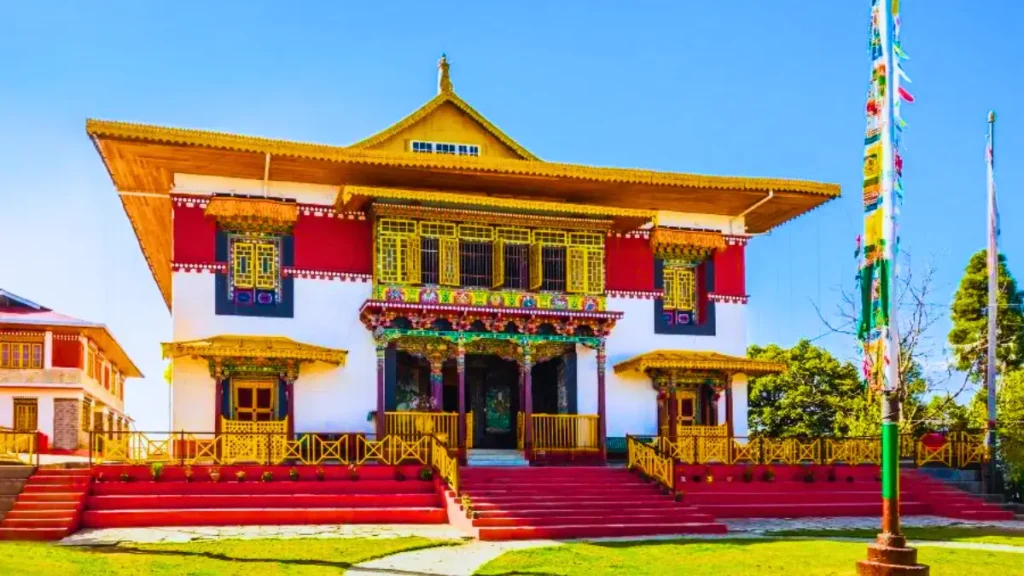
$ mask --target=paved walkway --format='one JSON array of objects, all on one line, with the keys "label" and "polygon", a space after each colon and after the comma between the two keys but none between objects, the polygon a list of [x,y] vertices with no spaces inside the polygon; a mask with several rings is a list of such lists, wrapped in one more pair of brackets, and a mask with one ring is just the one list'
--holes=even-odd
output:
[{"label": "paved walkway", "polygon": [[562,542],[537,540],[535,541],[491,542],[476,541],[453,547],[442,547],[401,553],[357,565],[345,572],[347,576],[415,575],[460,576],[471,576],[482,566],[508,551],[540,547],[560,546]]},{"label": "paved walkway", "polygon": [[455,526],[446,525],[320,525],[191,527],[85,529],[64,539],[60,543],[64,545],[93,546],[113,545],[121,543],[176,543],[225,539],[284,539],[307,538],[387,538],[420,537],[439,540],[464,540],[469,536]]}]

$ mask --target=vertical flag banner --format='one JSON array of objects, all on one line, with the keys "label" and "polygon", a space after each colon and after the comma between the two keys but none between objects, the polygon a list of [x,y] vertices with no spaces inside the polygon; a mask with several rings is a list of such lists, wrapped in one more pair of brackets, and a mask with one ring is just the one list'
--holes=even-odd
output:
[{"label": "vertical flag banner", "polygon": [[989,126],[986,150],[988,213],[987,246],[988,298],[987,336],[988,342],[986,368],[987,406],[988,417],[986,442],[990,449],[994,447],[995,441],[996,415],[996,355],[998,300],[998,245],[999,223],[994,176],[994,145],[995,113],[990,111],[988,119]]},{"label": "vertical flag banner", "polygon": [[863,195],[864,225],[859,274],[862,308],[858,334],[864,348],[863,373],[867,386],[873,391],[892,391],[898,384],[899,347],[895,305],[895,267],[899,242],[897,219],[903,196],[902,176],[903,162],[900,152],[901,135],[906,125],[900,114],[901,102],[914,102],[914,97],[902,84],[911,82],[901,65],[910,58],[902,49],[899,42],[900,22],[898,0],[872,0],[869,48],[872,64],[866,108],[867,121],[863,170]]}]

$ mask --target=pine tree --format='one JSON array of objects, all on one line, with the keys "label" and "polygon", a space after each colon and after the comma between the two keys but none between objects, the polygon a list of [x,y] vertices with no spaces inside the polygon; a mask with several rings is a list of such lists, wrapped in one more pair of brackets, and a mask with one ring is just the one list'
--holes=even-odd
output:
[{"label": "pine tree", "polygon": [[[974,382],[983,381],[986,370],[988,299],[987,250],[981,250],[971,257],[955,296],[951,314],[953,326],[948,335],[948,341],[952,345],[957,369],[968,374]],[[1005,256],[1000,253],[998,274],[997,345],[996,354],[998,371],[1002,373],[1020,368],[1024,365],[1024,294],[1018,291],[1017,285],[1007,266]]]}]

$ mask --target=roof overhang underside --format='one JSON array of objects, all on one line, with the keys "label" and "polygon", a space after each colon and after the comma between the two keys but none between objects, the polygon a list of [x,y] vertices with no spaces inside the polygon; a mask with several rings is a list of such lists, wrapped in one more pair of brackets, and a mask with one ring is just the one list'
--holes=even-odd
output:
[{"label": "roof overhang underside", "polygon": [[697,372],[711,372],[744,373],[750,375],[758,375],[784,372],[786,368],[785,364],[722,354],[714,352],[675,350],[660,350],[639,355],[614,365],[615,373],[636,372],[646,373],[651,370],[683,370]]},{"label": "roof overhang underside", "polygon": [[330,185],[442,191],[498,197],[650,211],[660,210],[737,217],[743,214],[747,233],[762,233],[840,196],[839,185],[797,180],[711,176],[641,170],[598,167],[528,160],[493,159],[429,154],[399,153],[302,143],[229,134],[146,125],[90,120],[86,126],[118,191],[164,299],[170,307],[171,243],[171,203],[169,195],[176,173]]},{"label": "roof overhang underside", "polygon": [[270,336],[221,335],[203,339],[162,343],[163,358],[196,357],[205,359],[226,358],[265,359],[270,360],[294,360],[300,362],[320,361],[343,366],[347,356],[347,351],[298,342],[286,337]]},{"label": "roof overhang underside", "polygon": [[24,323],[12,322],[0,322],[0,330],[6,329],[40,331],[51,331],[58,334],[76,334],[84,336],[93,341],[99,349],[126,378],[142,378],[143,374],[105,326],[97,324]]}]

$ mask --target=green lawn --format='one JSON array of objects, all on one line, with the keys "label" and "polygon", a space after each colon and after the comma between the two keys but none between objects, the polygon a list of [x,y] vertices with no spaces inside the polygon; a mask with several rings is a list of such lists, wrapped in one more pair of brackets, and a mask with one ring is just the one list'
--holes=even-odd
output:
[{"label": "green lawn", "polygon": [[[476,574],[491,576],[521,574],[561,576],[578,576],[628,575],[632,576],[691,575],[737,576],[778,574],[807,576],[855,574],[855,562],[866,557],[865,544],[814,540],[734,540],[582,543],[509,552],[482,567]],[[1024,575],[1024,554],[948,549],[930,547],[919,550],[919,561],[931,565],[931,576],[962,576],[968,574],[998,574],[1002,576]]]},{"label": "green lawn", "polygon": [[240,575],[247,576],[341,574],[353,564],[400,552],[449,544],[448,542],[418,538],[398,538],[394,539],[287,539],[265,540],[225,540],[172,544],[137,544],[102,547],[73,547],[44,543],[0,542],[0,574],[21,575],[102,576],[159,575]]},{"label": "green lawn", "polygon": [[[948,527],[903,528],[904,534],[911,540],[947,541],[998,544],[1024,547],[1024,530],[1017,530],[989,527],[952,526]],[[878,529],[828,530],[797,530],[772,532],[771,535],[780,536],[832,537],[873,539],[878,533]]]}]

